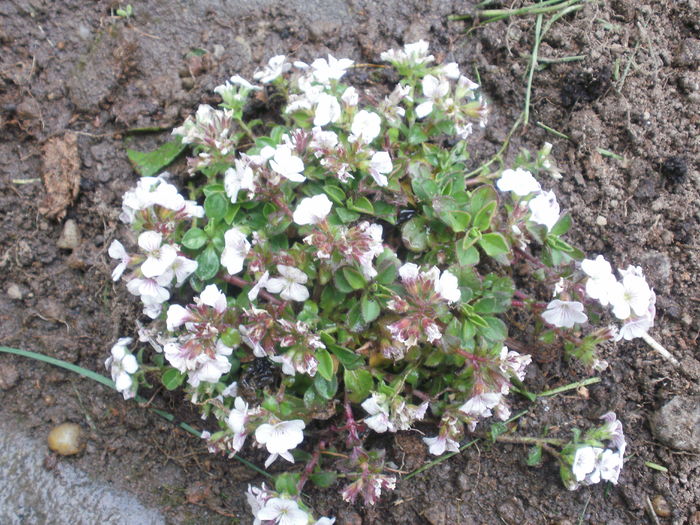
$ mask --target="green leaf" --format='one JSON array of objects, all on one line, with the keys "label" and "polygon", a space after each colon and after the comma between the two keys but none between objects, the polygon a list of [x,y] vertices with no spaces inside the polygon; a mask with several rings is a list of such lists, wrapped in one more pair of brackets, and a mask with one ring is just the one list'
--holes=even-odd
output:
[{"label": "green leaf", "polygon": [[154,151],[148,152],[140,152],[133,150],[127,149],[127,153],[128,157],[135,169],[141,176],[148,177],[155,175],[162,169],[171,164],[186,147],[179,137],[162,145]]},{"label": "green leaf", "polygon": [[354,370],[364,365],[364,359],[350,350],[331,342],[324,340],[325,343],[330,351],[335,355],[346,370]]},{"label": "green leaf", "polygon": [[376,319],[379,315],[381,311],[380,306],[376,300],[369,298],[366,294],[362,296],[361,303],[361,311],[363,319],[366,323],[370,323]]},{"label": "green leaf", "polygon": [[387,203],[380,201],[374,203],[374,212],[376,216],[381,218],[393,225],[395,225],[397,221],[397,211],[396,207]]},{"label": "green leaf", "polygon": [[360,218],[360,214],[339,206],[335,208],[335,212],[340,219],[342,223],[350,223]]},{"label": "green leaf", "polygon": [[490,202],[499,200],[495,189],[490,185],[485,185],[476,189],[475,191],[471,193],[470,204],[470,210],[472,214],[476,214]]},{"label": "green leaf", "polygon": [[336,289],[343,294],[352,293],[354,289],[347,280],[342,272],[334,272],[333,279]]},{"label": "green leaf", "polygon": [[562,215],[555,225],[552,228],[549,233],[549,235],[558,236],[565,234],[571,227],[572,221],[570,214],[566,213],[567,214]]},{"label": "green leaf", "polygon": [[315,485],[321,488],[327,488],[331,486],[336,482],[337,478],[337,472],[331,471],[324,471],[311,474],[309,478]]},{"label": "green leaf", "polygon": [[317,359],[318,363],[318,367],[317,371],[322,377],[328,381],[332,380],[333,374],[333,362],[331,357],[329,353],[326,349],[321,348],[316,351],[315,355]]},{"label": "green leaf", "polygon": [[197,256],[196,260],[198,264],[197,270],[195,271],[195,275],[204,281],[214,278],[218,272],[219,268],[219,257],[213,247],[209,246]]},{"label": "green leaf", "polygon": [[427,141],[429,137],[423,130],[421,126],[416,123],[409,128],[408,133],[408,140],[409,144],[413,145],[420,144]]},{"label": "green leaf", "polygon": [[374,214],[374,208],[371,202],[366,197],[362,196],[356,199],[351,205],[348,205],[348,208],[357,212],[372,215]]},{"label": "green leaf", "polygon": [[226,215],[228,203],[227,197],[220,193],[215,193],[206,197],[204,203],[204,207],[207,217],[214,219],[221,219]]},{"label": "green leaf", "polygon": [[200,248],[207,242],[208,238],[206,234],[201,228],[193,227],[188,230],[185,234],[182,239],[182,245],[189,249],[196,250]]},{"label": "green leaf", "polygon": [[181,373],[177,369],[173,368],[167,368],[163,373],[161,377],[161,381],[167,390],[171,391],[177,389],[184,381],[185,375]]},{"label": "green leaf", "polygon": [[441,196],[433,200],[433,207],[439,218],[455,232],[462,232],[467,230],[471,221],[471,216],[466,209],[466,205],[456,200],[450,196]]},{"label": "green leaf", "polygon": [[333,185],[328,184],[323,187],[324,191],[331,201],[340,206],[344,206],[346,201],[346,196],[344,191],[340,187]]},{"label": "green leaf", "polygon": [[350,308],[347,312],[346,316],[347,320],[346,325],[349,329],[354,332],[358,332],[364,329],[365,325],[363,320],[360,306],[359,302],[355,300],[354,304]]},{"label": "green leaf", "polygon": [[377,283],[385,285],[391,284],[395,281],[398,271],[397,265],[398,259],[394,253],[391,250],[387,249],[378,256],[375,265],[377,273],[378,272],[374,279]]},{"label": "green leaf", "polygon": [[473,226],[479,230],[482,231],[489,229],[494,214],[495,214],[497,203],[496,201],[490,201],[485,205],[475,214],[473,222]]},{"label": "green leaf", "polygon": [[350,400],[355,403],[359,403],[367,398],[374,385],[373,379],[371,373],[365,369],[351,370],[345,369],[344,376],[345,389]]},{"label": "green leaf", "polygon": [[275,490],[280,493],[285,493],[290,495],[294,495],[298,493],[297,487],[300,479],[300,474],[298,473],[285,472],[278,475],[275,480]]},{"label": "green leaf", "polygon": [[439,189],[437,185],[434,181],[423,176],[417,176],[412,179],[411,183],[414,194],[422,201],[431,202],[434,197],[439,194]]},{"label": "green leaf", "polygon": [[241,341],[241,337],[240,333],[237,329],[233,327],[229,327],[221,336],[221,340],[223,344],[229,347],[237,347]]},{"label": "green leaf", "polygon": [[465,236],[456,243],[456,253],[458,262],[460,266],[470,266],[475,265],[479,262],[480,258],[478,250],[473,246],[475,239]]},{"label": "green leaf", "polygon": [[367,285],[366,281],[364,277],[361,272],[354,268],[349,266],[344,266],[341,271],[346,280],[353,290],[357,290],[364,289]]},{"label": "green leaf", "polygon": [[502,234],[495,232],[483,234],[481,238],[478,242],[481,247],[487,255],[494,257],[508,253],[509,253],[510,249],[506,240]]},{"label": "green leaf", "polygon": [[542,457],[542,446],[536,445],[530,448],[526,461],[526,464],[531,467],[540,465]]},{"label": "green leaf", "polygon": [[338,387],[338,382],[336,377],[332,376],[331,380],[327,380],[323,378],[320,374],[316,374],[314,378],[314,387],[317,393],[322,397],[327,400],[331,400],[334,396],[337,391]]},{"label": "green leaf", "polygon": [[401,229],[403,244],[410,250],[416,252],[422,252],[428,249],[428,233],[426,225],[426,220],[422,217],[414,217],[404,224]]},{"label": "green leaf", "polygon": [[497,437],[507,432],[509,427],[503,422],[497,422],[492,424],[491,424],[489,433],[492,440],[495,441]]},{"label": "green leaf", "polygon": [[477,329],[482,336],[487,339],[494,342],[502,342],[507,336],[507,327],[501,319],[491,316],[484,316],[483,319],[487,326],[478,326]]}]

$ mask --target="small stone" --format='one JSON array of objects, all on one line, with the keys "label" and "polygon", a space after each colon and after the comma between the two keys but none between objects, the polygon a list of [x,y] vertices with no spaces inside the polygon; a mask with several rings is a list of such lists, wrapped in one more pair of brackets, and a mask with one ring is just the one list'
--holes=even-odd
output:
[{"label": "small stone", "polygon": [[429,507],[423,511],[422,515],[426,521],[432,525],[446,525],[446,511],[444,503],[438,503]]},{"label": "small stone", "polygon": [[194,83],[195,85],[194,79],[190,77],[186,77],[181,80],[181,82],[182,88],[188,91],[194,88]]},{"label": "small stone", "polygon": [[79,425],[72,423],[63,423],[53,428],[50,432],[47,439],[49,448],[53,451],[61,455],[74,455],[80,453],[83,449],[85,445],[82,438],[82,430]]},{"label": "small stone", "polygon": [[697,67],[700,63],[700,39],[688,38],[681,42],[675,62],[677,66],[692,67]]},{"label": "small stone", "polygon": [[691,525],[700,525],[700,511],[697,511],[691,515],[688,524]]},{"label": "small stone", "polygon": [[595,221],[598,226],[602,227],[607,225],[607,221],[606,217],[600,215],[596,217]]},{"label": "small stone", "polygon": [[16,368],[13,364],[9,363],[0,363],[0,390],[8,390],[14,386],[17,382],[19,378],[19,374]]},{"label": "small stone", "polygon": [[676,396],[651,416],[650,421],[652,432],[659,441],[674,449],[700,453],[700,396]]},{"label": "small stone", "polygon": [[7,287],[7,292],[6,292],[9,298],[15,300],[20,300],[23,298],[23,294],[21,289],[17,284],[13,283]]},{"label": "small stone", "polygon": [[69,219],[65,222],[63,230],[56,244],[58,248],[72,250],[78,247],[80,243],[80,233],[76,221],[72,219]]},{"label": "small stone", "polygon": [[664,497],[660,495],[655,495],[652,500],[652,507],[655,514],[659,517],[669,517],[673,514],[670,506]]},{"label": "small stone", "polygon": [[513,497],[501,504],[497,509],[498,515],[505,524],[512,525],[517,525],[523,523],[524,515],[524,510],[522,502],[516,498]]}]

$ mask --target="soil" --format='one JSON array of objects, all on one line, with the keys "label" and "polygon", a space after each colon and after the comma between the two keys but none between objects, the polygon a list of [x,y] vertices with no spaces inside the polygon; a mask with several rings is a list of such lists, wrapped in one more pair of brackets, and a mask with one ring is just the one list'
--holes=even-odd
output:
[{"label": "soil", "polygon": [[[338,0],[315,2],[138,0],[130,20],[111,15],[118,5],[108,1],[3,0],[0,4],[0,205],[0,344],[44,353],[102,373],[108,350],[118,337],[133,333],[140,308],[120,283],[112,284],[106,246],[126,232],[117,219],[122,194],[138,179],[126,156],[126,147],[146,151],[167,140],[167,130],[180,122],[202,102],[217,103],[211,89],[236,72],[250,79],[256,67],[280,52],[305,60],[329,53],[365,63],[378,61],[379,52],[424,37],[438,59],[456,60],[464,71],[479,76],[492,108],[484,139],[475,142],[474,167],[497,151],[523,106],[528,60],[534,36],[534,17],[520,17],[484,25],[464,34],[471,21],[448,21],[449,14],[469,13],[473,5],[459,1]],[[674,450],[654,439],[649,422],[655,411],[675,395],[697,395],[700,321],[700,174],[700,8],[697,0],[613,0],[590,4],[554,23],[538,51],[548,59],[582,55],[584,60],[549,63],[534,75],[529,126],[513,135],[509,156],[524,147],[534,150],[549,140],[564,178],[548,182],[577,225],[569,237],[590,255],[602,253],[618,267],[641,263],[658,296],[656,325],[651,333],[685,364],[680,372],[638,340],[611,345],[603,352],[610,365],[599,384],[534,403],[514,399],[516,407],[530,410],[519,422],[519,434],[567,435],[573,426],[588,427],[606,410],[615,410],[625,425],[629,455],[618,486],[594,485],[571,493],[562,487],[554,460],[545,457],[540,467],[526,467],[524,446],[481,443],[405,482],[373,509],[345,505],[333,489],[310,493],[317,511],[338,517],[338,523],[443,524],[700,523],[700,465],[697,453]],[[53,367],[14,356],[0,355],[0,417],[16,419],[42,439],[53,425],[67,421],[79,423],[88,435],[87,447],[80,457],[60,459],[135,493],[146,503],[160,507],[172,523],[251,523],[243,494],[247,485],[263,481],[240,463],[209,455],[201,442],[143,408],[92,382]],[[585,379],[588,371],[560,356],[535,349],[535,361],[525,383],[533,392]],[[413,434],[387,441],[388,454],[397,465],[415,468],[426,455],[419,440]],[[208,426],[167,393],[154,390],[151,402],[202,429]],[[180,183],[185,179],[184,162],[171,169]],[[667,472],[648,467],[646,461],[666,467]],[[570,138],[552,134],[541,123]]]}]

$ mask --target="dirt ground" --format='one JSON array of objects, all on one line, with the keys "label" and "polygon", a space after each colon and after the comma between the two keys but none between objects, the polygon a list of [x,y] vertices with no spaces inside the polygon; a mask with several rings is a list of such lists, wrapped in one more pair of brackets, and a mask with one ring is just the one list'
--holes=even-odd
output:
[{"label": "dirt ground", "polygon": [[[103,361],[116,338],[132,333],[140,308],[121,284],[112,284],[106,246],[126,232],[117,219],[122,194],[138,178],[126,158],[126,146],[145,151],[167,140],[167,132],[202,102],[217,103],[211,89],[236,72],[250,78],[257,65],[282,52],[306,61],[328,52],[364,63],[378,61],[380,51],[422,38],[428,40],[439,59],[457,60],[464,72],[480,78],[493,111],[483,140],[474,149],[474,168],[498,149],[523,106],[528,59],[534,36],[534,17],[520,17],[479,27],[464,36],[472,22],[448,21],[448,15],[470,12],[470,2],[340,0],[308,2],[236,1],[134,0],[131,20],[110,16],[117,3],[98,1],[0,0],[0,344],[50,355],[104,373]],[[651,333],[684,362],[680,372],[637,340],[608,347],[603,356],[612,364],[595,386],[535,403],[514,399],[516,408],[531,410],[520,422],[518,433],[537,435],[547,426],[551,435],[567,435],[572,426],[589,427],[603,411],[615,410],[625,425],[630,455],[617,486],[594,485],[572,493],[563,488],[551,457],[536,469],[525,466],[523,446],[481,444],[400,485],[378,507],[367,510],[345,504],[333,490],[311,493],[316,510],[350,524],[616,524],[649,523],[700,524],[700,466],[698,450],[677,450],[659,441],[651,431],[650,418],[663,404],[677,396],[699,395],[700,276],[700,7],[697,0],[611,0],[592,4],[552,25],[539,51],[550,62],[534,76],[530,125],[514,135],[509,155],[552,141],[564,179],[545,183],[555,189],[564,209],[571,211],[576,225],[570,238],[592,256],[600,252],[620,266],[642,264],[657,294],[657,322]],[[50,366],[0,354],[0,418],[18,417],[34,436],[45,436],[55,423],[78,422],[88,434],[88,446],[80,457],[61,459],[138,494],[143,502],[162,508],[172,523],[251,523],[243,493],[248,483],[261,483],[257,475],[236,462],[209,455],[202,443],[106,388]],[[587,377],[586,371],[557,354],[532,347],[535,361],[525,383],[535,393]],[[388,453],[398,465],[415,469],[426,455],[417,435],[404,433],[387,442]],[[192,413],[177,409],[178,398],[157,390],[151,402],[202,429],[208,426]],[[182,182],[186,171],[182,162],[172,170]],[[556,63],[557,58],[580,55],[582,60]],[[646,461],[668,468],[666,472],[645,466]],[[554,135],[538,122],[569,137]],[[69,220],[78,228],[65,232]]]}]

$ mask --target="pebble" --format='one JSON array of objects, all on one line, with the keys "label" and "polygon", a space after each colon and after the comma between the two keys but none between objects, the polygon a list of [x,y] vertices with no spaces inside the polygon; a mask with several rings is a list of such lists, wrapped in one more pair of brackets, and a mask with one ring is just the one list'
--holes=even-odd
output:
[{"label": "pebble", "polygon": [[53,428],[50,432],[47,439],[49,448],[53,451],[61,455],[75,455],[82,451],[84,447],[84,443],[82,437],[82,430],[79,425],[72,423],[63,423]]},{"label": "pebble", "polygon": [[61,234],[56,244],[58,248],[72,250],[78,247],[80,243],[80,233],[76,221],[72,219],[68,219],[65,223]]},{"label": "pebble", "polygon": [[608,222],[607,221],[606,217],[600,215],[596,217],[595,222],[597,225],[601,227],[606,226]]},{"label": "pebble", "polygon": [[16,367],[10,363],[0,363],[0,390],[8,390],[14,386],[17,382],[19,378],[19,374]]},{"label": "pebble", "polygon": [[11,299],[16,300],[20,300],[24,297],[21,289],[16,283],[11,283],[7,288],[7,296]]},{"label": "pebble", "polygon": [[672,513],[670,505],[664,497],[660,495],[655,495],[652,500],[652,505],[654,513],[659,517],[671,517]]},{"label": "pebble", "polygon": [[675,397],[654,413],[650,419],[651,429],[656,438],[666,445],[674,449],[698,453],[700,449],[700,396],[684,396],[680,395]]}]

